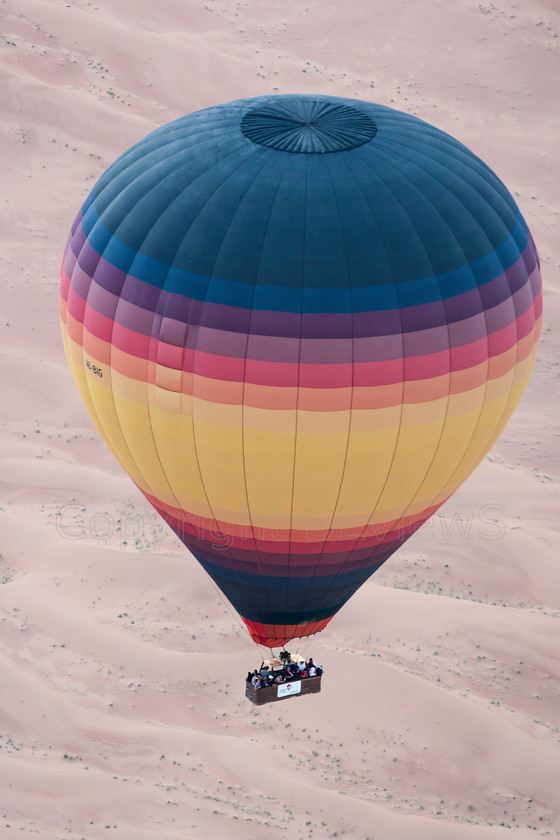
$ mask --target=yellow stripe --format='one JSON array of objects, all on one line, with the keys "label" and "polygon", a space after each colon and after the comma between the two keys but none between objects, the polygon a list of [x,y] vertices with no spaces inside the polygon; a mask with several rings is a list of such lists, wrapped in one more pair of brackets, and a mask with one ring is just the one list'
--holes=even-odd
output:
[{"label": "yellow stripe", "polygon": [[[232,512],[238,512],[233,521],[239,524],[247,523],[245,477],[253,521],[263,524],[263,517],[289,516],[293,498],[294,526],[304,528],[312,511],[323,510],[322,525],[329,523],[338,492],[346,452],[347,432],[319,433],[298,426],[296,447],[295,415],[280,433],[242,427],[239,414],[237,425],[228,428],[185,416],[167,413],[155,406],[148,411],[120,397],[118,411],[126,438],[135,460],[149,480],[147,489],[168,505],[180,504],[186,510],[204,511],[207,493],[211,508],[206,513],[231,522]],[[350,436],[344,483],[340,499],[341,515],[348,515],[348,507],[370,511],[376,503],[390,473],[373,521],[385,522],[389,511],[402,511],[403,502],[410,501],[402,487],[417,489],[426,474],[442,431],[443,415],[427,423],[396,427],[400,412],[395,412],[395,423],[392,428],[365,431],[353,429]],[[451,462],[457,448],[457,441],[464,441],[478,417],[479,406],[466,413],[448,415],[446,425],[448,440],[441,453],[444,463]],[[503,411],[503,399],[489,401],[485,406],[486,424],[496,423]],[[410,513],[421,512],[433,499],[432,487],[429,494],[421,494]],[[161,483],[161,467],[150,456],[152,434],[168,481]],[[132,475],[140,485],[145,485],[136,468]],[[466,469],[461,469],[457,484],[467,475]],[[205,493],[198,474],[199,465],[204,481]],[[295,452],[295,482],[292,488]],[[435,491],[441,488],[441,475]],[[398,446],[393,460],[398,435]]]},{"label": "yellow stripe", "polygon": [[371,523],[383,523],[404,514],[414,515],[443,500],[466,478],[492,445],[521,395],[532,366],[534,354],[505,375],[467,393],[462,393],[431,402],[403,405],[389,408],[331,412],[277,411],[212,403],[133,380],[104,366],[102,379],[84,368],[83,349],[67,338],[63,327],[63,338],[72,371],[88,408],[110,448],[139,487],[168,505],[241,525],[251,522],[258,527],[289,527],[293,510],[292,527],[299,529],[328,527],[338,498],[334,528],[355,527],[366,522],[375,506],[376,512]]}]

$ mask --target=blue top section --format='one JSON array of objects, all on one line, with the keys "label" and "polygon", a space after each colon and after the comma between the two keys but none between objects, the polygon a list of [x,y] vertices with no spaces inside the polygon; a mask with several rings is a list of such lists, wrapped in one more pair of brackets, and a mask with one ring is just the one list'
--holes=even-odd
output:
[{"label": "blue top section", "polygon": [[[83,207],[83,226],[93,247],[112,264],[152,284],[190,297],[207,299],[208,279],[216,302],[251,308],[257,284],[259,308],[286,311],[300,311],[304,297],[309,311],[364,311],[393,308],[396,294],[402,307],[450,296],[488,281],[515,262],[527,241],[527,229],[510,194],[496,176],[478,158],[451,137],[412,116],[372,103],[332,97],[291,95],[235,101],[199,111],[160,128],[128,150],[102,176]],[[284,114],[297,112],[300,125],[290,126]]]}]

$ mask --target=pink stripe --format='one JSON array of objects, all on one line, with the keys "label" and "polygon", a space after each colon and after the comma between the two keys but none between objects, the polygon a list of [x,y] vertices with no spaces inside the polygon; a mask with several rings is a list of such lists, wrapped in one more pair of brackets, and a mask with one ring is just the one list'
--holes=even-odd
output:
[{"label": "pink stripe", "polygon": [[86,303],[80,296],[76,294],[71,285],[68,289],[67,304],[68,313],[82,324],[87,317],[86,312]]},{"label": "pink stripe", "polygon": [[87,304],[70,288],[68,295],[68,311],[77,320],[83,322],[85,328],[100,339],[107,341],[128,354],[153,361],[165,366],[212,379],[278,387],[297,387],[321,389],[356,387],[372,387],[397,383],[403,381],[403,365],[405,381],[422,381],[475,366],[493,356],[501,354],[515,345],[517,341],[530,333],[534,326],[536,308],[541,308],[540,294],[535,300],[535,306],[530,307],[508,326],[466,345],[420,356],[381,361],[337,364],[281,363],[216,355],[189,348],[185,349],[153,339],[149,336],[129,329],[99,313]]},{"label": "pink stripe", "polygon": [[128,329],[113,321],[113,332],[111,342],[117,348],[131,355],[144,359],[149,357],[150,343],[157,344],[149,336]]},{"label": "pink stripe", "polygon": [[543,309],[543,300],[542,293],[540,290],[534,299],[534,304],[535,320],[541,317]]},{"label": "pink stripe", "polygon": [[111,319],[98,313],[93,309],[86,305],[82,323],[85,329],[86,329],[95,336],[111,344],[115,344],[113,332],[114,321]]}]

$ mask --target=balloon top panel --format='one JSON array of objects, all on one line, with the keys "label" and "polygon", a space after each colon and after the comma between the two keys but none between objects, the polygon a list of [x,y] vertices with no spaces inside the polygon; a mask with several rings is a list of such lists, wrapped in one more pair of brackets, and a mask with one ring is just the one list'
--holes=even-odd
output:
[{"label": "balloon top panel", "polygon": [[370,141],[376,135],[377,127],[373,120],[361,110],[350,106],[324,101],[294,97],[293,99],[272,104],[250,110],[242,117],[241,130],[246,137],[254,142],[264,146],[291,153],[320,154],[343,151],[360,146]]}]

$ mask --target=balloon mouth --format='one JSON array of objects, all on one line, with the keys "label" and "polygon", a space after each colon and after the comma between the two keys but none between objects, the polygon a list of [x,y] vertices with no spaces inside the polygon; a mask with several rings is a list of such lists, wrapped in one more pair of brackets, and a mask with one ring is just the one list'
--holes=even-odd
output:
[{"label": "balloon mouth", "polygon": [[259,145],[286,152],[309,154],[322,154],[347,150],[363,145],[373,138],[377,132],[377,125],[368,115],[357,108],[348,105],[325,101],[293,97],[249,110],[241,119],[241,130],[246,138]]},{"label": "balloon mouth", "polygon": [[293,625],[276,625],[264,624],[243,618],[251,637],[256,643],[270,648],[283,646],[296,638],[301,638],[313,635],[324,629],[330,621],[333,616],[313,622],[304,622]]}]

